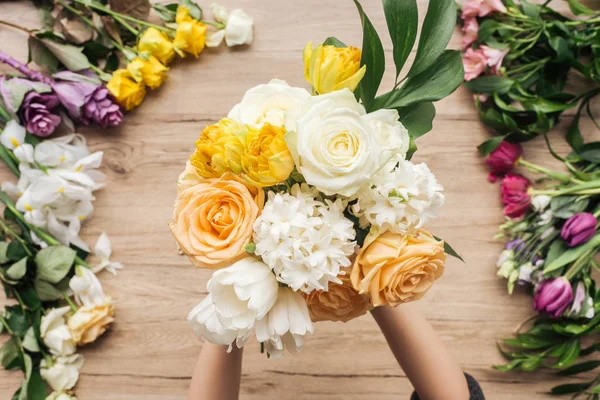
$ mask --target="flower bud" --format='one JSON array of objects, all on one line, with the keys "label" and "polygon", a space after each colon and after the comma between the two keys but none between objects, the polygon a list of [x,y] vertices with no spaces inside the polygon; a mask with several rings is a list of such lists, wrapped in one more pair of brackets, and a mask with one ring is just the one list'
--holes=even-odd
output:
[{"label": "flower bud", "polygon": [[490,168],[491,171],[488,179],[492,182],[497,181],[499,177],[501,177],[513,169],[523,153],[522,145],[509,143],[510,142],[503,141],[495,150],[491,152],[485,160],[486,165]]},{"label": "flower bud", "polygon": [[501,198],[504,205],[504,215],[513,219],[518,219],[524,216],[527,212],[531,204],[531,197],[528,192],[531,183],[524,176],[513,174],[508,174],[503,180],[501,188]]},{"label": "flower bud", "polygon": [[573,301],[573,291],[570,282],[564,277],[543,281],[538,287],[535,293],[533,304],[534,309],[539,312],[543,312],[548,314],[552,317],[556,318],[560,317],[565,310]]},{"label": "flower bud", "polygon": [[576,247],[589,241],[597,233],[597,221],[594,215],[586,212],[578,213],[570,217],[563,226],[561,233],[561,237],[569,247]]},{"label": "flower bud", "polygon": [[361,54],[361,50],[354,47],[337,48],[336,46],[319,44],[314,50],[310,41],[305,47],[303,53],[303,57],[305,65],[305,78],[313,87],[316,92],[320,94],[324,94],[347,88],[352,91],[354,91],[364,76],[366,70],[366,66],[360,67]]}]

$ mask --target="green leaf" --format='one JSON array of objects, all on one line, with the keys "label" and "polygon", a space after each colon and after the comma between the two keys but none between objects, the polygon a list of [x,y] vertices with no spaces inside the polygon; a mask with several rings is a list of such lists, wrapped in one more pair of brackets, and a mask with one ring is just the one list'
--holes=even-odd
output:
[{"label": "green leaf", "polygon": [[83,49],[69,44],[62,44],[50,39],[39,39],[53,55],[67,68],[72,71],[78,71],[90,68],[90,64],[88,60],[82,52]]},{"label": "green leaf", "polygon": [[409,149],[408,149],[406,158],[407,160],[411,160],[414,154],[418,149],[417,144],[416,146],[415,138],[411,136],[410,135]]},{"label": "green leaf", "polygon": [[27,256],[27,254],[21,243],[15,240],[14,240],[8,244],[6,255],[10,260],[15,261],[21,260],[22,258]]},{"label": "green leaf", "polygon": [[3,346],[0,350],[0,362],[3,367],[8,370],[12,369],[21,368],[23,365],[23,361],[21,356],[21,352],[15,338],[11,337]]},{"label": "green leaf", "polygon": [[418,138],[431,131],[433,119],[435,118],[436,113],[435,106],[430,102],[425,102],[421,103],[417,103],[410,106],[404,107],[397,110],[400,116],[399,120],[408,131],[411,137]]},{"label": "green leaf", "polygon": [[333,46],[337,48],[344,48],[348,46],[338,39],[334,37],[329,37],[322,43],[324,46],[329,45]]},{"label": "green leaf", "polygon": [[367,110],[371,110],[372,102],[376,95],[385,70],[385,56],[383,46],[377,32],[364,11],[358,0],[353,0],[356,6],[361,18],[363,33],[361,64],[366,66],[366,72],[359,86],[361,93],[361,99]]},{"label": "green leaf", "polygon": [[7,311],[5,318],[7,324],[15,335],[22,338],[25,334],[29,326],[27,319],[23,312],[19,306],[6,307]]},{"label": "green leaf", "polygon": [[585,383],[577,383],[565,384],[556,386],[551,389],[551,394],[556,395],[575,393],[585,390],[591,386],[590,382]]},{"label": "green leaf", "polygon": [[492,19],[486,19],[479,25],[478,35],[478,39],[480,42],[484,42],[496,31],[500,28],[500,23]]},{"label": "green leaf", "polygon": [[465,82],[465,87],[474,93],[478,93],[491,95],[496,93],[503,94],[507,93],[512,87],[515,82],[511,79],[499,76],[483,76],[485,77],[480,77],[467,82]]},{"label": "green leaf", "polygon": [[578,0],[568,0],[568,4],[571,11],[576,15],[593,15],[597,12],[585,6]]},{"label": "green leaf", "polygon": [[534,19],[538,19],[540,15],[540,8],[538,5],[534,5],[530,3],[525,0],[520,0],[523,11],[524,14],[529,17]]},{"label": "green leaf", "polygon": [[553,63],[559,63],[564,61],[568,57],[569,53],[569,47],[567,41],[562,37],[558,36],[554,36],[549,39],[549,43],[552,48],[556,52],[557,56],[553,61]]},{"label": "green leaf", "polygon": [[588,161],[594,163],[600,163],[600,142],[591,142],[593,143],[588,143],[581,146],[578,152],[578,154],[583,160]]},{"label": "green leaf", "polygon": [[399,75],[414,45],[416,39],[418,27],[418,13],[416,0],[383,0],[383,5],[388,28],[393,45],[393,55],[396,68],[396,77]]},{"label": "green leaf", "polygon": [[27,350],[31,352],[40,352],[40,347],[35,334],[33,327],[30,327],[27,331],[24,337],[23,342],[23,347]]},{"label": "green leaf", "polygon": [[545,274],[547,274],[572,262],[573,262],[577,259],[582,255],[592,249],[600,245],[600,233],[584,244],[567,250],[554,260],[550,263],[545,265],[543,272]]},{"label": "green leaf", "polygon": [[39,297],[36,291],[33,287],[28,287],[25,289],[20,290],[20,295],[22,299],[24,304],[27,308],[31,310],[35,310],[41,307],[41,302]]},{"label": "green leaf", "polygon": [[570,367],[558,372],[558,375],[565,376],[578,374],[584,372],[590,371],[600,366],[600,360],[588,360],[590,361],[585,361],[581,363],[576,364]]},{"label": "green leaf", "polygon": [[450,40],[454,30],[456,22],[456,4],[454,0],[430,0],[426,16],[422,26],[416,57],[408,75],[410,77],[415,77],[422,73],[438,62],[439,58],[443,53]]},{"label": "green leaf", "polygon": [[58,69],[59,61],[47,48],[40,40],[32,36],[30,36],[28,40],[29,54],[29,61],[32,61],[41,66],[46,68],[50,71],[53,72]]},{"label": "green leaf", "polygon": [[16,280],[18,280],[24,277],[27,271],[27,262],[28,258],[24,257],[6,270],[6,276],[11,279]]},{"label": "green leaf", "polygon": [[[202,18],[202,10],[194,1],[190,0],[182,0],[180,4],[187,6],[190,11],[190,16],[195,19],[197,20],[201,20]],[[130,0],[125,0],[128,1]]]},{"label": "green leaf", "polygon": [[71,268],[75,259],[76,253],[74,250],[64,246],[52,246],[41,250],[36,255],[35,260],[37,267],[37,278],[51,283],[58,283],[65,277]]},{"label": "green leaf", "polygon": [[374,109],[383,108],[396,108],[405,107],[417,103],[432,101],[437,101],[449,95],[457,89],[463,81],[464,72],[460,54],[458,51],[448,50],[442,54],[432,66],[418,75],[409,77],[405,83],[400,89],[392,91],[378,97],[375,101]]},{"label": "green leaf", "polygon": [[579,356],[580,350],[580,343],[578,339],[570,341],[566,349],[558,360],[553,366],[553,368],[565,368],[570,366],[576,361]]},{"label": "green leaf", "polygon": [[45,400],[48,392],[48,388],[45,382],[44,382],[38,369],[34,369],[31,374],[27,388],[28,400]]},{"label": "green leaf", "polygon": [[581,108],[574,117],[572,122],[567,132],[566,139],[569,144],[575,151],[579,151],[583,147],[584,143],[583,137],[579,128],[580,117],[581,113]]},{"label": "green leaf", "polygon": [[502,136],[495,136],[490,139],[486,140],[486,141],[477,147],[479,151],[482,156],[486,156],[488,155],[498,147],[503,142],[506,137],[506,135]]},{"label": "green leaf", "polygon": [[21,386],[21,391],[19,396],[19,400],[28,400],[29,398],[27,391],[27,387],[30,379],[33,367],[33,363],[30,355],[24,353],[23,357],[24,361],[24,379]]},{"label": "green leaf", "polygon": [[530,372],[535,370],[542,364],[543,358],[540,356],[533,356],[535,357],[530,357],[524,361],[521,365],[522,370]]},{"label": "green leaf", "polygon": [[508,364],[501,366],[494,366],[494,369],[504,372],[512,371],[513,370],[526,360],[524,359],[513,359],[515,360],[511,360]]},{"label": "green leaf", "polygon": [[546,265],[551,263],[567,250],[568,248],[562,239],[558,238],[559,239],[554,240],[550,246],[545,261]]},{"label": "green leaf", "polygon": [[4,264],[11,260],[7,257],[8,243],[3,241],[1,242],[0,243],[0,264]]},{"label": "green leaf", "polygon": [[63,298],[62,293],[51,284],[45,281],[37,279],[34,284],[39,297],[41,301],[52,301],[57,300]]},{"label": "green leaf", "polygon": [[589,204],[589,200],[583,197],[579,196],[557,196],[552,198],[550,205],[552,212],[552,216],[563,219],[567,219],[577,213],[581,212],[585,210]]},{"label": "green leaf", "polygon": [[[444,242],[444,251],[448,254],[464,262],[464,259],[454,250],[450,244],[445,241]],[[439,241],[443,241],[444,240],[436,236],[434,236],[435,239]]]}]

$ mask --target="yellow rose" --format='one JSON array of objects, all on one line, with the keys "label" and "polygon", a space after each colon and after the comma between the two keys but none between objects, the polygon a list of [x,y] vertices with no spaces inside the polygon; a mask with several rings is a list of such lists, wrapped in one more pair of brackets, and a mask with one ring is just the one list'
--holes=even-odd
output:
[{"label": "yellow rose", "polygon": [[228,266],[239,259],[248,255],[244,248],[250,242],[253,232],[253,224],[264,206],[264,191],[247,185],[240,177],[231,173],[227,173],[219,178],[205,179],[181,192],[177,197],[175,204],[173,218],[174,222],[170,224],[171,230],[183,253],[187,255],[192,263],[198,267],[216,269]]},{"label": "yellow rose", "polygon": [[188,19],[183,19],[182,22],[178,23],[175,38],[173,42],[173,46],[176,52],[182,57],[184,57],[186,52],[196,57],[201,53],[205,46],[206,34],[207,28],[205,24],[199,21],[190,18]]},{"label": "yellow rose", "polygon": [[94,342],[97,338],[105,332],[109,324],[114,321],[114,305],[109,302],[101,305],[87,305],[81,306],[77,312],[70,317],[67,324],[73,338],[77,344],[85,344]]},{"label": "yellow rose", "polygon": [[144,99],[146,92],[145,85],[139,81],[137,83],[129,71],[125,69],[119,69],[113,73],[112,77],[106,86],[110,92],[122,106],[124,106],[126,110],[130,110],[139,105]]},{"label": "yellow rose", "polygon": [[230,119],[225,118],[221,120],[215,125],[207,126],[202,132],[199,139],[196,142],[196,149],[190,160],[191,164],[198,170],[198,174],[205,178],[217,178],[226,172],[231,171],[237,174],[241,173],[242,169],[241,162],[241,157],[244,150],[244,143],[247,132],[245,127]]},{"label": "yellow rose", "polygon": [[420,299],[443,273],[446,259],[443,242],[438,241],[425,230],[420,230],[412,235],[405,235],[388,232],[381,235],[360,252],[352,268],[351,279],[354,288],[361,293],[368,293],[374,306],[388,305],[392,306]]},{"label": "yellow rose", "polygon": [[303,53],[305,68],[304,74],[306,79],[313,87],[316,92],[320,94],[328,93],[346,88],[354,92],[366,72],[366,66],[360,67],[361,51],[360,49],[353,47],[338,48],[334,46],[320,44],[316,48],[312,49],[312,41],[305,46]]},{"label": "yellow rose", "polygon": [[352,285],[350,278],[350,268],[345,268],[346,275],[337,275],[343,284],[329,283],[328,291],[322,291],[316,290],[308,294],[304,294],[311,318],[313,322],[326,321],[338,321],[347,322],[364,314],[372,308],[369,300],[369,296],[365,294],[359,294]]},{"label": "yellow rose", "polygon": [[285,129],[281,127],[274,126],[269,123],[265,123],[260,129],[256,128],[248,127],[249,132],[247,137],[245,150],[242,157],[242,163],[243,175],[250,184],[259,187],[266,187],[275,185],[284,181],[288,178],[294,167],[294,162],[284,139]]},{"label": "yellow rose", "polygon": [[164,65],[168,65],[173,58],[175,54],[172,42],[167,34],[155,28],[151,27],[143,32],[139,39],[137,48],[139,52],[145,52],[155,57]]},{"label": "yellow rose", "polygon": [[149,56],[147,60],[141,57],[137,57],[128,64],[127,69],[135,80],[138,82],[142,82],[152,89],[158,88],[166,80],[167,76],[166,71],[169,69],[163,65],[155,56]]}]

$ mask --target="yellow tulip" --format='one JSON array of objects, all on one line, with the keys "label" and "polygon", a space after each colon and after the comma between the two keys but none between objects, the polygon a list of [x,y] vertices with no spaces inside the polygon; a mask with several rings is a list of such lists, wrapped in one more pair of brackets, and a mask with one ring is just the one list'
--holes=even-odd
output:
[{"label": "yellow tulip", "polygon": [[116,99],[126,110],[130,110],[139,105],[144,99],[146,92],[144,83],[136,81],[128,70],[124,69],[119,69],[113,73],[111,80],[107,83],[106,87]]},{"label": "yellow tulip", "polygon": [[173,42],[174,50],[182,57],[184,57],[186,52],[196,57],[201,53],[205,46],[206,34],[207,26],[203,23],[190,17],[186,18],[182,17],[182,21],[178,23],[175,38]]},{"label": "yellow tulip", "polygon": [[179,5],[177,9],[176,16],[176,23],[178,24],[184,22],[189,21],[193,19],[190,15],[190,10],[187,6],[183,5]]},{"label": "yellow tulip", "polygon": [[230,119],[221,119],[217,124],[205,127],[196,143],[196,149],[189,162],[195,167],[199,175],[205,178],[219,178],[226,172],[230,171],[238,174],[242,172],[241,159],[244,147],[247,131],[245,127]]},{"label": "yellow tulip", "polygon": [[138,82],[142,82],[152,89],[158,88],[166,80],[167,76],[166,71],[169,69],[163,65],[155,56],[150,56],[146,59],[141,57],[137,57],[128,64],[127,69],[135,80]]},{"label": "yellow tulip", "polygon": [[175,54],[172,42],[167,34],[155,28],[151,27],[143,32],[138,42],[138,51],[142,53],[146,53],[155,57],[164,65],[168,65],[173,58]]},{"label": "yellow tulip", "polygon": [[266,123],[259,129],[249,127],[249,131],[246,142],[246,147],[242,159],[242,163],[243,177],[252,185],[258,187],[266,187],[278,184],[286,180],[294,168],[294,162],[284,139],[285,129],[283,128]]},{"label": "yellow tulip", "polygon": [[338,48],[334,46],[319,44],[314,50],[310,41],[305,47],[303,53],[303,57],[305,65],[305,78],[313,87],[317,93],[322,94],[328,93],[346,88],[354,91],[364,76],[366,70],[366,66],[360,67],[361,51],[360,49],[353,47]]}]

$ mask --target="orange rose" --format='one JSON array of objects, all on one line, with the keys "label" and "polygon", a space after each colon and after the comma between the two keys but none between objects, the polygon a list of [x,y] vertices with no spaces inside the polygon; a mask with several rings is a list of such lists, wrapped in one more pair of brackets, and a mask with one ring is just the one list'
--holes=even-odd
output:
[{"label": "orange rose", "polygon": [[404,235],[387,232],[381,235],[360,252],[353,266],[351,280],[354,287],[360,293],[369,293],[373,306],[379,306],[386,305],[395,306],[399,304],[420,299],[443,273],[446,259],[443,242],[438,241],[425,230],[420,230],[411,235]]},{"label": "orange rose", "polygon": [[364,314],[372,308],[369,300],[369,296],[365,294],[359,294],[353,287],[349,276],[350,268],[345,268],[346,275],[337,275],[343,284],[329,283],[328,291],[314,291],[309,294],[304,294],[311,318],[313,322],[326,321],[338,321],[347,322]]},{"label": "orange rose", "polygon": [[263,190],[247,186],[243,180],[234,174],[229,172],[224,174],[220,178],[204,179],[180,192],[176,199],[173,218],[174,222],[170,224],[171,230],[183,253],[187,255],[195,266],[212,269],[217,269],[227,266],[238,259],[247,254],[244,248],[251,240],[254,222],[260,213],[264,204],[264,194]]}]

